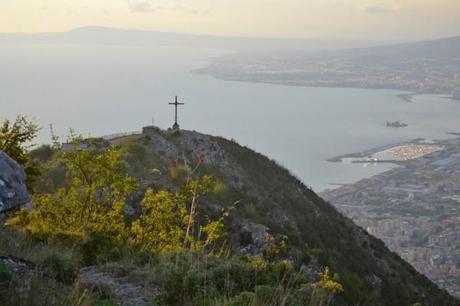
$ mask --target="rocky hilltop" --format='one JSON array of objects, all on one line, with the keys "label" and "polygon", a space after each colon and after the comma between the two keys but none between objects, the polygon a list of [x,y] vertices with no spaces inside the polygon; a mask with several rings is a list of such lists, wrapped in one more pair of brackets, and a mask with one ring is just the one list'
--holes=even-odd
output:
[{"label": "rocky hilltop", "polygon": [[[227,225],[230,230],[231,244],[235,252],[245,255],[266,252],[269,247],[265,238],[269,234],[277,241],[284,241],[288,249],[285,256],[302,265],[304,271],[313,277],[321,266],[328,265],[341,276],[346,304],[356,304],[409,305],[420,303],[424,305],[455,305],[459,303],[413,268],[398,256],[387,249],[382,241],[375,238],[341,214],[331,205],[321,198],[288,171],[272,160],[246,147],[242,147],[233,141],[192,131],[165,131],[155,127],[146,127],[141,135],[135,135],[110,141],[113,145],[134,147],[126,157],[130,173],[138,177],[143,183],[144,188],[151,185],[155,188],[171,186],[171,181],[167,178],[171,164],[183,164],[192,166],[201,163],[199,171],[212,175],[223,182],[227,189],[224,197],[207,203],[207,209],[218,212],[226,209],[234,203]],[[150,165],[151,169],[145,170],[145,165]]]},{"label": "rocky hilltop", "polygon": [[[23,252],[11,235],[21,239],[23,234],[13,233],[9,230],[0,231],[0,242],[6,246],[0,253],[0,259],[6,258],[27,267],[31,261],[44,271],[38,277],[57,270],[57,279],[64,283],[77,278],[80,288],[101,288],[96,293],[100,298],[109,297],[119,305],[158,305],[183,305],[183,295],[199,297],[203,289],[202,284],[224,292],[224,301],[230,299],[233,303],[217,302],[211,305],[256,305],[254,301],[263,292],[279,291],[284,280],[280,275],[294,268],[297,283],[299,275],[307,286],[306,294],[310,296],[318,279],[318,275],[326,266],[339,276],[333,279],[339,281],[343,290],[326,303],[337,305],[459,305],[459,301],[440,288],[394,253],[388,250],[383,243],[352,222],[276,162],[233,141],[192,131],[162,130],[156,127],[145,127],[142,133],[110,139],[88,139],[79,152],[101,151],[114,146],[121,155],[124,163],[123,172],[140,182],[136,192],[130,196],[124,208],[125,219],[135,218],[140,209],[139,205],[147,190],[167,190],[173,193],[179,190],[185,172],[198,176],[211,175],[219,184],[220,193],[201,195],[197,212],[199,219],[217,220],[221,215],[226,233],[225,248],[230,254],[223,257],[202,257],[193,253],[186,253],[183,262],[177,254],[170,259],[143,252],[120,255],[123,245],[109,249],[103,262],[93,254],[112,246],[100,237],[85,239],[74,244],[72,239],[80,239],[65,232],[47,239],[41,235],[33,237],[41,242],[33,251],[42,255],[44,247],[58,248],[60,254],[74,254],[65,259],[54,254],[40,260]],[[31,158],[42,166],[42,176],[33,185],[35,191],[50,194],[69,184],[69,177],[66,172],[62,151],[41,146],[31,154]],[[280,303],[272,301],[260,305],[301,305],[294,301]],[[263,280],[263,275],[269,277],[264,283],[276,287],[255,286]],[[189,305],[208,305],[194,299]],[[188,263],[184,270],[177,270],[182,262]],[[79,261],[74,270],[68,262]],[[310,305],[326,305],[319,303],[310,301]],[[24,223],[24,218],[18,220],[16,224]],[[303,294],[301,289],[295,289],[298,294]],[[44,212],[51,211],[49,207]]]},{"label": "rocky hilltop", "polygon": [[0,218],[7,212],[17,208],[22,205],[29,203],[30,201],[25,182],[25,176],[24,169],[15,161],[2,151],[0,151]]}]

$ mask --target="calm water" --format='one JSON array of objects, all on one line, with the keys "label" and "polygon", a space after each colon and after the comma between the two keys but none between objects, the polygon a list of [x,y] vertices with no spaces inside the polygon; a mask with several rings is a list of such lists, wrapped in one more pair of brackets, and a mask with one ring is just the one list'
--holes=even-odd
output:
[{"label": "calm water", "polygon": [[[154,119],[156,125],[166,128],[172,124],[174,110],[167,105],[176,93],[186,104],[179,112],[181,127],[231,138],[277,160],[317,191],[333,186],[329,183],[348,183],[380,172],[392,166],[382,164],[365,167],[356,164],[327,162],[326,158],[420,137],[429,138],[446,138],[446,132],[460,132],[460,104],[438,96],[418,96],[411,104],[397,98],[398,91],[349,89],[307,88],[223,81],[191,73],[193,69],[205,66],[211,58],[222,52],[216,50],[111,46],[44,45],[26,45],[20,46],[0,45],[0,120],[22,114],[35,117],[43,128],[39,141],[47,142],[49,138],[48,125],[52,123],[57,134],[64,135],[70,126],[85,135],[102,135],[139,130]],[[384,126],[387,120],[399,120],[410,125],[404,129],[392,129]]]}]

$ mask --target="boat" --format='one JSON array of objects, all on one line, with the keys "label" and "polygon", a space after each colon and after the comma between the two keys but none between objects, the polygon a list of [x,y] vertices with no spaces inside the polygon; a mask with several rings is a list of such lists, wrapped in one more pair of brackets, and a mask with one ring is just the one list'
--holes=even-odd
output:
[{"label": "boat", "polygon": [[387,127],[391,127],[398,128],[407,127],[408,125],[409,124],[398,122],[400,121],[395,121],[393,122],[387,121],[386,124]]}]

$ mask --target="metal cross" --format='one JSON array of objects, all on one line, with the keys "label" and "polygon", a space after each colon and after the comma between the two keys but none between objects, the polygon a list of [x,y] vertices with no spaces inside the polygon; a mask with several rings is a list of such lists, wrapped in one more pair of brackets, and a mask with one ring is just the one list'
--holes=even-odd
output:
[{"label": "metal cross", "polygon": [[167,103],[170,105],[174,105],[175,107],[175,122],[173,126],[173,129],[179,129],[179,125],[177,121],[177,115],[178,105],[184,105],[184,103],[179,103],[178,100],[177,96],[175,96],[175,102],[173,103]]}]

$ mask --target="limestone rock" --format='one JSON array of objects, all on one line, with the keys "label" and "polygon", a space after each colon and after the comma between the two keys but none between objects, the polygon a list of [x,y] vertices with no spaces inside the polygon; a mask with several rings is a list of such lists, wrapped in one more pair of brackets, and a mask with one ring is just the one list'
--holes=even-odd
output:
[{"label": "limestone rock", "polygon": [[[142,285],[130,283],[122,278],[116,278],[111,273],[101,272],[94,266],[81,268],[79,280],[81,285],[86,288],[91,289],[97,293],[110,297],[116,301],[122,306],[141,306],[148,305],[146,297],[145,298],[146,293]],[[149,296],[158,292],[148,292]]]},{"label": "limestone rock", "polygon": [[25,182],[25,173],[23,168],[15,161],[2,151],[0,151],[0,216],[8,211],[13,210],[23,205],[29,204],[30,200]]}]

